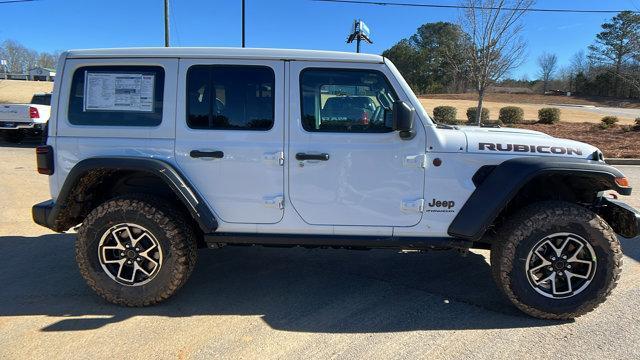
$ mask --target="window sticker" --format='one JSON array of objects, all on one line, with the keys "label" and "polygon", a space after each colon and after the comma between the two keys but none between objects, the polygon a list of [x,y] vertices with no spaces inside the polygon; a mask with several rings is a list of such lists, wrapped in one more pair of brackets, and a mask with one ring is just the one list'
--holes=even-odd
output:
[{"label": "window sticker", "polygon": [[83,108],[84,111],[116,111],[139,112],[153,112],[153,106],[155,75],[136,73],[117,73],[93,72],[85,71],[84,99]]}]

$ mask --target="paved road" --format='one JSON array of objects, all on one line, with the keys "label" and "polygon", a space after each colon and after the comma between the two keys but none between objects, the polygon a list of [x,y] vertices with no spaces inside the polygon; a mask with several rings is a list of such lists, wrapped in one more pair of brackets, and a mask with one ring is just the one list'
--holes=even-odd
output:
[{"label": "paved road", "polygon": [[[625,255],[622,279],[609,300],[594,312],[573,322],[542,321],[525,316],[500,297],[491,279],[486,251],[471,252],[466,258],[450,251],[421,254],[386,251],[362,251],[283,249],[252,247],[201,251],[198,265],[188,284],[171,301],[152,308],[132,309],[113,306],[102,301],[87,288],[77,271],[73,255],[73,235],[54,234],[32,224],[28,213],[32,204],[48,197],[46,177],[35,175],[33,149],[29,146],[16,148],[0,145],[0,181],[3,191],[0,197],[0,359],[39,358],[284,358],[300,359],[321,358],[504,358],[640,358],[640,239],[623,241]],[[640,185],[640,168],[622,167],[636,185]],[[630,200],[640,208],[640,195]]]},{"label": "paved road", "polygon": [[633,118],[640,118],[640,109],[625,108],[609,107],[581,106],[571,105],[560,105],[553,105],[560,108],[571,109],[579,109],[583,111],[595,113],[604,116],[615,116]]}]

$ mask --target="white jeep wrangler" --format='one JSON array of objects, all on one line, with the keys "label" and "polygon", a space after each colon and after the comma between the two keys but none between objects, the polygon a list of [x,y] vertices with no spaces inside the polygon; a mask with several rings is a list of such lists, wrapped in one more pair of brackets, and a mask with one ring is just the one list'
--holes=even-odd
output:
[{"label": "white jeep wrangler", "polygon": [[626,196],[632,191],[623,173],[604,163],[602,153],[592,146],[527,130],[435,125],[392,63],[382,56],[322,51],[202,48],[147,48],[135,49],[73,50],[62,54],[57,72],[47,144],[37,148],[38,171],[48,175],[53,199],[33,206],[33,218],[37,223],[60,233],[78,225],[76,256],[83,277],[98,294],[110,302],[128,306],[152,305],[168,298],[184,284],[195,266],[197,248],[244,244],[317,247],[413,249],[491,249],[491,264],[498,287],[520,310],[540,318],[567,319],[584,314],[603,302],[615,285],[620,273],[622,256],[616,234],[630,238],[640,233],[640,212],[603,194],[609,189]]}]

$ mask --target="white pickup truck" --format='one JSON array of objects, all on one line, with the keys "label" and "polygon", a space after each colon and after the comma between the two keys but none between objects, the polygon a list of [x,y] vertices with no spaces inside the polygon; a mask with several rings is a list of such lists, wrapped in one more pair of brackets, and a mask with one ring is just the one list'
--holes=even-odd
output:
[{"label": "white pickup truck", "polygon": [[51,93],[34,94],[29,104],[0,104],[0,133],[6,141],[13,142],[19,142],[27,135],[41,135],[48,121],[50,116]]}]

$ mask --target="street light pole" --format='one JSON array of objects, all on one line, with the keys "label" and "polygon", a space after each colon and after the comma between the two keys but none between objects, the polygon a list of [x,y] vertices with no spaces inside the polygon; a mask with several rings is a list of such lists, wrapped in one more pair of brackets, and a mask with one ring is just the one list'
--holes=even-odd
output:
[{"label": "street light pole", "polygon": [[169,47],[170,40],[169,39],[169,0],[164,0],[164,35],[165,41],[164,39],[165,44],[164,45],[165,47]]},{"label": "street light pole", "polygon": [[246,47],[245,46],[245,0],[242,0],[242,48]]}]

